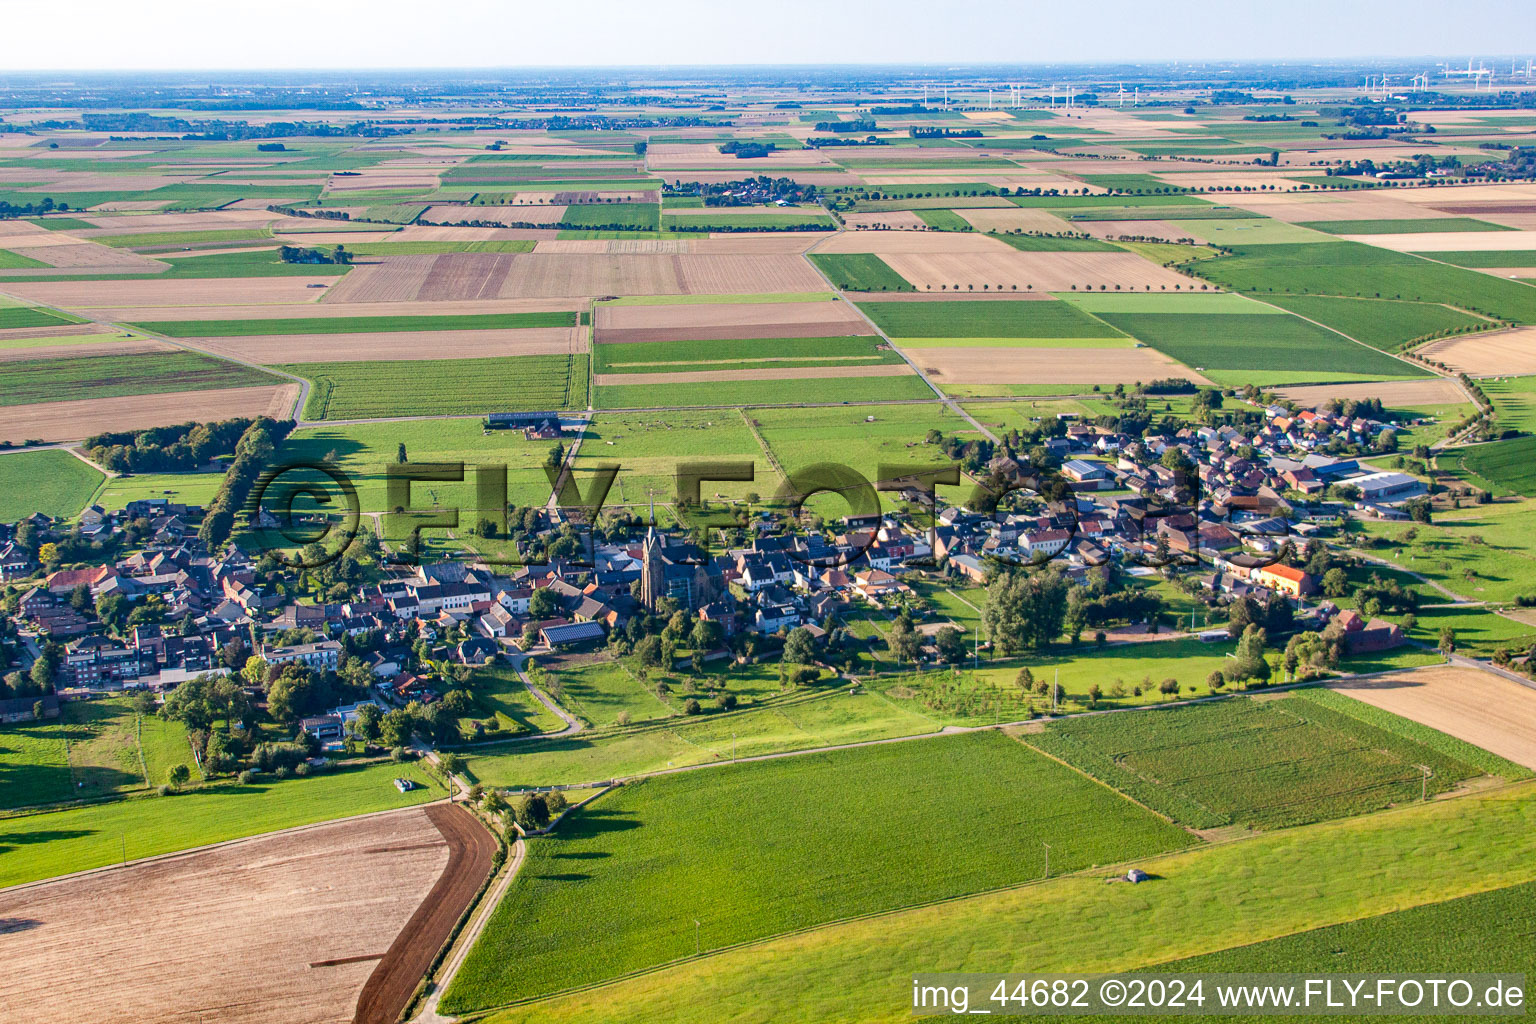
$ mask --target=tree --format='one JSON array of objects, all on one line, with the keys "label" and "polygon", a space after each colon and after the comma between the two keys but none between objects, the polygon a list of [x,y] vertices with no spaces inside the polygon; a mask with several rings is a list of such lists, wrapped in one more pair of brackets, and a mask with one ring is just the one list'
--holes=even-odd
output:
[{"label": "tree", "polygon": [[1053,570],[1030,572],[1009,570],[998,573],[989,586],[983,620],[989,636],[1004,653],[1010,654],[1025,649],[1037,649],[1050,643],[1061,634],[1067,608],[1068,585],[1062,573]]},{"label": "tree", "polygon": [[1207,679],[1208,686],[1212,693],[1223,688],[1227,680],[1220,669],[1211,671]]},{"label": "tree", "polygon": [[291,725],[304,715],[316,697],[316,689],[313,673],[299,665],[286,665],[283,672],[271,685],[268,692],[268,712],[274,719],[286,725]]},{"label": "tree", "polygon": [[168,777],[171,785],[178,790],[190,779],[190,772],[187,766],[181,762],[172,766],[169,771]]},{"label": "tree", "polygon": [[463,770],[463,762],[461,757],[455,753],[450,752],[442,755],[440,761],[443,771],[450,776],[454,776],[460,774]]},{"label": "tree", "polygon": [[378,705],[370,702],[359,707],[353,725],[353,732],[364,740],[377,740],[380,735],[380,723],[382,715]]},{"label": "tree", "polygon": [[661,637],[655,634],[642,638],[635,646],[635,656],[643,668],[659,668],[664,666]]},{"label": "tree", "polygon": [[1179,684],[1176,678],[1170,677],[1165,679],[1158,685],[1158,689],[1165,697],[1178,694]]},{"label": "tree", "polygon": [[719,622],[703,619],[699,619],[694,622],[689,639],[696,652],[703,652],[712,651],[720,646],[724,639],[724,630]]},{"label": "tree", "polygon": [[399,442],[397,449],[397,463],[405,465],[408,461],[408,455],[406,446],[404,442]]},{"label": "tree", "polygon": [[1440,629],[1438,647],[1442,654],[1448,657],[1456,650],[1456,636],[1454,628],[1450,626],[1445,626]]},{"label": "tree", "polygon": [[29,673],[30,680],[37,694],[46,694],[52,691],[54,670],[52,660],[45,655],[37,658],[33,663]]},{"label": "tree", "polygon": [[1028,666],[1021,667],[1015,678],[1015,685],[1023,692],[1028,692],[1034,689],[1036,683],[1035,678],[1031,670]]},{"label": "tree", "polygon": [[529,611],[530,617],[536,620],[548,619],[557,613],[559,609],[559,602],[555,593],[548,588],[541,588],[534,591],[529,601]]},{"label": "tree", "polygon": [[790,631],[786,638],[784,648],[784,657],[785,661],[797,664],[812,664],[816,659],[814,639],[810,631],[806,627],[800,626]]},{"label": "tree", "polygon": [[903,611],[897,617],[887,638],[888,648],[902,661],[918,661],[921,651],[921,640],[914,627],[911,618]]},{"label": "tree", "polygon": [[248,684],[254,687],[265,686],[268,669],[268,665],[265,660],[257,656],[251,656],[246,661],[241,670],[241,676]]},{"label": "tree", "polygon": [[59,561],[58,545],[52,542],[48,542],[41,545],[38,551],[38,560],[46,566],[53,566]]},{"label": "tree", "polygon": [[684,714],[691,716],[702,714],[702,707],[699,701],[694,698],[688,698],[684,703],[683,708]]},{"label": "tree", "polygon": [[89,587],[84,583],[79,583],[72,589],[69,601],[70,606],[76,613],[83,613],[92,603]]},{"label": "tree", "polygon": [[940,629],[935,636],[935,644],[940,656],[945,662],[953,664],[962,661],[966,654],[964,641],[960,630],[952,626],[945,626]]},{"label": "tree", "polygon": [[414,722],[411,715],[403,709],[397,708],[389,711],[382,717],[379,726],[381,740],[387,747],[400,748],[409,740]]},{"label": "tree", "polygon": [[1256,624],[1250,624],[1244,630],[1238,642],[1230,672],[1230,678],[1234,680],[1251,680],[1267,681],[1270,673],[1269,665],[1264,657],[1267,635],[1263,627]]},{"label": "tree", "polygon": [[1324,574],[1322,580],[1322,587],[1326,596],[1333,598],[1340,598],[1346,596],[1348,592],[1348,582],[1347,575],[1343,569],[1335,567],[1327,570]]}]

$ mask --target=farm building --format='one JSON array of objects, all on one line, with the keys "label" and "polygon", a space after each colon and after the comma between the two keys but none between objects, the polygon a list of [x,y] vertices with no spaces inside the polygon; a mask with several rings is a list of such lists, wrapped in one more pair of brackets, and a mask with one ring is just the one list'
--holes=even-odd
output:
[{"label": "farm building", "polygon": [[543,627],[540,631],[541,641],[551,648],[571,646],[584,643],[593,643],[602,641],[605,635],[601,625],[596,622],[589,621]]}]

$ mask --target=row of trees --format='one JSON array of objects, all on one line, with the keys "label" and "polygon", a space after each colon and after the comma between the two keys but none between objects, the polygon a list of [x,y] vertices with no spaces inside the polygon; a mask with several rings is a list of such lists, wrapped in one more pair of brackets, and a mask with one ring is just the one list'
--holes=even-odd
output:
[{"label": "row of trees", "polygon": [[235,446],[234,458],[200,527],[199,535],[210,552],[218,551],[231,535],[237,514],[242,510],[258,477],[267,467],[278,445],[292,427],[292,421],[279,422],[262,416],[250,424]]},{"label": "row of trees", "polygon": [[177,472],[191,470],[219,456],[232,454],[238,441],[254,422],[249,418],[233,418],[210,423],[189,422],[178,425],[135,431],[107,432],[87,438],[83,443],[86,454],[95,462],[114,472]]}]

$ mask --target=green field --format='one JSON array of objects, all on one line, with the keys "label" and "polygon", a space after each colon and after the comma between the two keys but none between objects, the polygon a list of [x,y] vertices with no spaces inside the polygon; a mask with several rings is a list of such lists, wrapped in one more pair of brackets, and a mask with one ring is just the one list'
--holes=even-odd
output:
[{"label": "green field", "polygon": [[[1052,869],[1061,871],[1179,848],[1194,838],[999,733],[908,742],[713,770],[707,777],[676,776],[653,779],[607,794],[567,821],[551,839],[534,840],[523,868],[444,1000],[444,1010],[455,1013],[601,980],[692,954],[695,943],[710,949],[851,916],[990,889],[1040,876],[1046,840],[1052,846]],[[958,815],[932,813],[933,802],[962,798]]]},{"label": "green field", "polygon": [[1468,217],[1444,217],[1440,218],[1425,218],[1349,220],[1302,222],[1297,226],[1336,235],[1409,234],[1425,233],[1507,231],[1514,229]]},{"label": "green field", "polygon": [[[814,409],[761,409],[749,413],[767,445],[787,472],[793,473],[818,463],[836,462],[854,469],[870,481],[880,479],[879,467],[923,466],[943,464],[948,461],[940,447],[923,443],[930,428],[952,436],[970,436],[974,429],[945,406],[937,403],[921,405],[881,407],[857,406]],[[941,486],[938,493],[945,496],[965,495],[964,488]],[[883,508],[895,503],[895,494],[880,494]],[[827,501],[842,506],[835,514],[847,514],[846,504],[829,495]],[[758,490],[766,494],[770,489],[762,486]]]},{"label": "green field", "polygon": [[454,316],[299,317],[246,320],[200,320],[140,322],[131,325],[151,332],[178,338],[393,332],[410,332],[565,327],[576,326],[576,312],[560,311]]},{"label": "green field", "polygon": [[[415,766],[386,763],[366,767],[338,768],[308,778],[258,782],[248,786],[222,784],[171,797],[142,797],[74,809],[0,819],[0,888],[21,883],[266,832],[440,799],[445,795],[442,786]],[[402,795],[390,782],[396,776],[410,777],[422,785]]]},{"label": "green field", "polygon": [[1525,433],[1536,433],[1536,377],[1485,378],[1477,383],[1493,402],[1496,410],[1498,426],[1502,429],[1515,429]]},{"label": "green field", "polygon": [[84,323],[80,319],[64,314],[33,307],[19,306],[0,306],[0,330],[40,327],[54,327],[71,324]]},{"label": "green field", "polygon": [[72,517],[82,510],[105,478],[99,471],[61,450],[0,453],[0,522],[13,523],[38,511],[52,517]]},{"label": "green field", "polygon": [[1358,814],[1417,798],[1423,784],[1422,764],[1434,770],[1427,791],[1436,795],[1481,772],[1475,768],[1414,741],[1307,700],[1305,693],[1265,701],[1243,698],[1137,714],[1099,716],[1058,721],[1023,739],[1180,822],[1194,828],[1241,827],[1271,829]]},{"label": "green field", "polygon": [[50,265],[33,258],[4,249],[0,249],[0,270],[27,269],[34,269],[45,268]]},{"label": "green field", "polygon": [[700,213],[690,211],[668,214],[662,218],[662,227],[668,230],[687,232],[777,230],[834,230],[836,225],[818,206],[802,209],[765,210],[758,208],[748,208],[743,212],[732,212],[716,208]]},{"label": "green field", "polygon": [[1426,376],[1428,372],[1370,348],[1353,343],[1324,328],[1291,315],[1203,314],[1127,314],[1103,313],[1102,319],[1190,367],[1226,370],[1314,372],[1325,379],[1330,373],[1375,374],[1405,377]]},{"label": "green field", "polygon": [[1503,251],[1460,251],[1452,252],[1438,251],[1413,254],[1423,258],[1467,268],[1517,268],[1529,266],[1536,262],[1536,252],[1529,250]]},{"label": "green field", "polygon": [[165,271],[138,274],[126,273],[64,273],[30,276],[25,279],[30,282],[64,281],[85,282],[120,280],[127,278],[162,280],[194,280],[198,279],[295,276],[337,277],[351,270],[350,265],[286,263],[279,259],[276,248],[246,251],[213,253],[204,255],[177,255],[161,254],[158,258],[169,264]]},{"label": "green field", "polygon": [[[705,1024],[747,1013],[760,1020],[845,1020],[895,1022],[913,1019],[906,979],[916,963],[933,972],[1104,973],[1132,970],[1239,947],[1262,950],[1258,943],[1358,921],[1451,899],[1532,882],[1528,835],[1536,824],[1536,787],[1528,784],[1456,799],[1402,807],[1389,812],[1192,849],[1135,863],[1153,876],[1153,884],[1107,886],[1105,869],[897,914],[875,916],[731,950],[610,985],[498,1012],[486,1024],[574,1019],[601,1024],[664,1020],[678,1024]],[[1331,970],[1336,962],[1354,967],[1341,943],[1328,943],[1321,966],[1302,956],[1258,969]],[[1480,928],[1420,932],[1430,949],[1479,942]],[[1481,970],[1481,960],[1417,959],[1410,966],[1441,962]],[[1521,935],[1499,949],[1529,957],[1530,943]],[[1494,970],[1508,961],[1498,958],[1486,962]]]},{"label": "green field", "polygon": [[[419,421],[302,428],[291,433],[279,449],[280,459],[296,463],[332,462],[347,475],[357,489],[362,512],[385,512],[391,508],[386,499],[386,466],[396,463],[399,444],[405,444],[411,463],[441,462],[507,466],[508,501],[521,506],[542,505],[550,496],[550,486],[542,466],[552,442],[528,442],[519,430],[484,431],[479,419],[441,419]],[[444,508],[460,509],[466,531],[479,511],[474,469],[466,467],[464,482],[414,483],[411,494],[414,505],[431,507],[429,490],[436,493]]]},{"label": "green field", "polygon": [[1478,445],[1456,451],[1461,468],[1491,485],[1497,494],[1513,493],[1536,497],[1536,436],[1527,436]]},{"label": "green field", "polygon": [[1390,352],[1409,342],[1438,332],[1489,325],[1488,321],[1439,304],[1370,299],[1343,298],[1319,296],[1266,296],[1265,301],[1327,326],[1375,348]]},{"label": "green field", "polygon": [[498,720],[503,733],[514,735],[558,731],[564,727],[563,721],[553,713],[527,689],[516,672],[510,666],[499,664],[476,669],[467,686],[482,710],[478,717],[487,712]]},{"label": "green field", "polygon": [[196,353],[179,351],[120,355],[84,355],[76,357],[0,362],[0,407],[46,402],[269,385],[279,383],[279,379],[259,370]]},{"label": "green field", "polygon": [[858,305],[886,334],[894,338],[940,338],[963,337],[992,338],[1099,338],[1120,336],[1120,331],[1064,302],[1044,300],[939,301],[867,302]]},{"label": "green field", "polygon": [[676,715],[672,707],[660,698],[619,661],[601,660],[585,664],[566,667],[548,673],[559,680],[562,704],[590,725],[612,725],[619,713],[627,713],[634,723]]},{"label": "green field", "polygon": [[975,230],[974,225],[952,210],[948,209],[920,209],[915,212],[919,219],[931,230],[955,232],[969,232]]},{"label": "green field", "polygon": [[598,344],[594,353],[594,372],[638,374],[708,370],[739,370],[839,365],[867,365],[900,363],[902,358],[877,337],[840,336],[821,338],[695,340]]},{"label": "green field", "polygon": [[864,292],[891,291],[915,291],[914,287],[891,268],[878,256],[871,254],[810,254],[809,259],[840,290]]},{"label": "green field", "polygon": [[312,381],[314,386],[303,411],[306,419],[339,419],[407,415],[467,414],[527,410],[558,410],[585,406],[588,357],[583,354],[440,360],[413,360],[291,364],[280,368]]},{"label": "green field", "polygon": [[799,378],[660,384],[600,385],[595,388],[594,407],[600,409],[642,409],[667,407],[784,405],[809,402],[818,403],[932,399],[935,393],[915,374],[885,377]]},{"label": "green field", "polygon": [[1189,265],[1196,274],[1226,288],[1266,297],[1291,293],[1394,299],[1445,304],[1521,323],[1536,323],[1536,287],[1356,242],[1336,241],[1313,244],[1233,244],[1233,254]]},{"label": "green field", "polygon": [[[622,229],[657,230],[661,227],[660,209],[657,203],[592,203],[567,206],[559,226],[579,229],[584,228],[604,228],[617,226]],[[576,185],[577,189],[586,185]]]},{"label": "green field", "polygon": [[1093,237],[1039,235],[996,233],[991,236],[1020,251],[1033,252],[1118,252],[1125,251],[1119,246]]}]

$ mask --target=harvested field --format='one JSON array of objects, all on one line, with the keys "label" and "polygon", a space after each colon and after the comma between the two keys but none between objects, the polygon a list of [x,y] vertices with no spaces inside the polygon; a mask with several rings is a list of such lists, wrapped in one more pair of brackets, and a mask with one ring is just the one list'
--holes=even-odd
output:
[{"label": "harvested field", "polygon": [[402,929],[366,983],[358,999],[353,1024],[392,1024],[398,1019],[438,953],[492,871],[497,845],[488,832],[470,813],[456,806],[436,804],[423,809],[446,843],[449,861],[435,884]]},{"label": "harvested field", "polygon": [[1522,327],[1486,334],[1455,337],[1432,342],[1415,350],[1425,357],[1445,363],[1458,372],[1464,372],[1472,376],[1517,375],[1536,373],[1536,327]]},{"label": "harvested field", "polygon": [[[803,185],[814,185],[819,188],[836,187],[854,187],[864,183],[861,177],[839,169],[830,168],[826,170],[808,171],[797,171],[793,173],[794,180]],[[743,176],[742,172],[729,170],[711,170],[659,173],[659,177],[671,184],[683,182],[721,183],[740,180]]]},{"label": "harvested field", "polygon": [[[411,915],[450,881],[474,877],[475,858],[454,860],[451,845],[468,841],[459,829],[441,830],[425,809],[415,808],[232,843],[224,846],[14,889],[0,895],[0,920],[27,922],[14,936],[0,940],[13,967],[0,982],[0,996],[12,1024],[57,1020],[60,987],[69,989],[70,1016],[98,1024],[145,1024],[210,1020],[272,1024],[352,1021],[359,994],[371,987],[368,1022],[385,1021],[384,1010],[404,1006],[397,994],[418,950],[394,948],[404,928],[424,948],[439,929]],[[444,907],[467,901],[460,883],[444,894]],[[174,985],[167,981],[168,956],[174,967]],[[371,979],[390,968],[377,988]]]},{"label": "harvested field", "polygon": [[0,345],[20,340],[59,337],[77,337],[83,335],[115,333],[115,329],[106,325],[91,323],[64,323],[51,326],[26,327],[0,330]]},{"label": "harvested field", "polygon": [[1162,220],[1110,221],[1084,221],[1076,223],[1075,227],[1098,238],[1107,239],[1125,237],[1171,242],[1187,239],[1200,244],[1208,243],[1209,238],[1196,229]]},{"label": "harvested field", "polygon": [[671,255],[697,252],[697,239],[594,239],[561,239],[543,240],[536,243],[534,252],[541,255],[562,254],[658,254]]},{"label": "harvested field", "polygon": [[1175,376],[1206,384],[1210,382],[1192,370],[1151,348],[1084,351],[1080,348],[1025,348],[975,347],[903,348],[911,360],[945,390],[958,386],[981,386],[1003,394],[1013,388],[1112,386]]},{"label": "harvested field", "polygon": [[1054,233],[1069,230],[1067,223],[1044,209],[1009,206],[1005,208],[979,208],[957,209],[957,213],[980,232],[1007,232],[1012,231]]},{"label": "harvested field", "polygon": [[[118,269],[143,273],[157,273],[165,270],[165,264],[127,250],[76,240],[73,244],[57,244],[30,246],[14,245],[9,247],[9,251],[49,264],[52,268],[98,268],[110,270]],[[68,236],[60,236],[59,243],[69,241]],[[40,275],[47,271],[35,271]]]},{"label": "harvested field", "polygon": [[552,300],[490,300],[453,303],[410,302],[354,303],[332,303],[314,304],[312,300],[307,304],[238,305],[228,306],[170,306],[131,308],[104,307],[93,311],[105,319],[124,320],[135,322],[317,318],[492,315],[526,312],[573,311],[583,307],[581,302]]},{"label": "harvested field", "polygon": [[647,386],[734,381],[773,380],[816,378],[891,377],[911,375],[913,370],[905,363],[872,365],[849,365],[818,367],[765,367],[746,369],[644,374],[640,376],[629,374],[594,374],[593,381],[595,385],[630,385],[641,383]]},{"label": "harvested field", "polygon": [[927,226],[914,211],[903,210],[886,212],[862,212],[844,213],[843,219],[848,228],[855,230],[861,229],[872,230],[927,230]]},{"label": "harvested field", "polygon": [[976,234],[957,232],[886,233],[842,232],[824,239],[813,251],[825,254],[854,253],[873,253],[882,256],[901,254],[992,254],[1011,251],[1001,242]]},{"label": "harvested field", "polygon": [[818,242],[825,240],[829,236],[824,232],[776,232],[755,234],[748,232],[724,232],[712,234],[694,241],[694,248],[689,251],[704,255],[768,255],[806,252]]},{"label": "harvested field", "polygon": [[943,288],[981,291],[981,287],[1056,292],[1101,288],[1161,291],[1190,287],[1189,279],[1131,253],[1085,252],[1021,252],[1004,247],[1003,252],[936,254],[880,254],[890,267],[921,291],[939,291]]},{"label": "harvested field", "polygon": [[211,422],[235,417],[288,416],[298,391],[298,384],[281,385],[183,392],[172,395],[156,394],[0,407],[0,438],[17,442],[31,437],[52,441],[77,440],[103,431],[134,430],[194,421]]},{"label": "harvested field", "polygon": [[1444,216],[1433,209],[1398,197],[1398,190],[1390,192],[1362,191],[1339,193],[1246,193],[1221,197],[1226,205],[1253,211],[1289,223],[1347,220],[1437,219]]},{"label": "harvested field", "polygon": [[1536,230],[1512,231],[1426,232],[1346,236],[1340,236],[1352,241],[1359,241],[1403,252],[1433,253],[1438,252],[1505,251],[1529,250],[1536,259]]},{"label": "harvested field", "polygon": [[513,298],[716,293],[725,294],[811,292],[824,290],[824,282],[805,261],[791,254],[752,255],[532,254],[460,254],[388,257],[376,264],[356,267],[326,301],[333,302],[459,301],[502,297]]},{"label": "harvested field", "polygon": [[1488,672],[1463,667],[1437,666],[1408,672],[1330,684],[1331,689],[1475,745],[1528,768],[1536,768],[1536,691]]},{"label": "harvested field", "polygon": [[204,351],[265,364],[383,360],[440,359],[578,353],[585,349],[583,328],[527,328],[510,330],[483,330],[294,335],[263,335],[194,340],[190,344]]},{"label": "harvested field", "polygon": [[341,277],[291,276],[287,277],[180,279],[173,280],[131,279],[112,281],[51,281],[45,282],[7,281],[5,291],[38,303],[68,308],[92,309],[167,306],[210,306],[307,303],[318,300]]},{"label": "harvested field", "polygon": [[697,339],[701,340],[768,337],[826,337],[868,334],[868,326],[850,304],[839,302],[799,303],[691,304],[666,306],[622,305],[600,305],[596,313],[596,338],[599,343]]},{"label": "harvested field", "polygon": [[1314,408],[1332,399],[1357,399],[1378,398],[1388,407],[1430,406],[1468,403],[1468,397],[1455,381],[1447,378],[1436,377],[1405,381],[1352,384],[1338,384],[1275,388],[1276,393],[1308,408]]},{"label": "harvested field", "polygon": [[97,230],[73,232],[84,238],[94,234],[110,235],[146,232],[191,231],[248,228],[257,228],[276,223],[309,225],[313,230],[313,222],[303,218],[289,218],[263,210],[230,210],[121,216],[88,216],[81,218],[97,226]]}]

